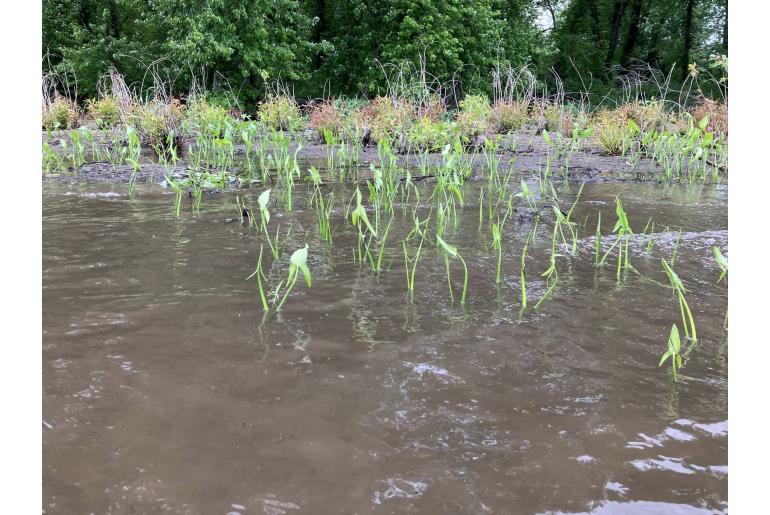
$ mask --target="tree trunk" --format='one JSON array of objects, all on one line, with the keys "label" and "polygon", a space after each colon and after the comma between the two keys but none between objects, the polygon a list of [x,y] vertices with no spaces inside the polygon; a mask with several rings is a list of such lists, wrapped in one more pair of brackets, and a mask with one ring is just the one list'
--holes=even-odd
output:
[{"label": "tree trunk", "polygon": [[683,34],[684,38],[683,51],[682,58],[683,56],[682,69],[682,80],[686,79],[688,72],[688,67],[690,59],[690,53],[692,45],[692,20],[695,0],[687,0],[684,23],[684,29]]},{"label": "tree trunk", "polygon": [[641,18],[641,0],[634,0],[629,27],[620,62],[625,69],[628,65],[639,35],[639,29]]},{"label": "tree trunk", "polygon": [[609,41],[609,45],[607,55],[605,62],[605,68],[608,70],[612,64],[619,37],[619,31],[624,12],[628,2],[628,0],[616,0],[613,12],[612,23]]}]

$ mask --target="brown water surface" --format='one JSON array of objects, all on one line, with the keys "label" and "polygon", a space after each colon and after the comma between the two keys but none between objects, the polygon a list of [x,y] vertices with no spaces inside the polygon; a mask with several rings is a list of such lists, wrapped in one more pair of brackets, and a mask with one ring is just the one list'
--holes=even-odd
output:
[{"label": "brown water surface", "polygon": [[[340,188],[333,247],[321,242],[300,188],[293,213],[275,210],[271,224],[292,225],[285,258],[267,267],[274,285],[286,274],[288,254],[309,242],[312,288],[299,283],[280,315],[263,323],[255,280],[243,280],[254,271],[260,240],[259,232],[235,220],[235,193],[205,194],[200,213],[193,214],[185,198],[180,221],[173,216],[173,196],[155,185],[138,186],[134,199],[126,195],[125,185],[46,182],[43,192],[43,506],[46,513],[344,514],[365,513],[620,513],[701,514],[727,511],[727,348],[722,329],[728,293],[711,254],[714,244],[727,253],[727,187],[636,184],[587,184],[573,218],[581,224],[577,255],[559,257],[559,284],[539,310],[520,313],[518,264],[522,245],[533,224],[526,216],[512,215],[503,232],[503,284],[495,287],[496,254],[486,227],[478,228],[478,184],[466,185],[466,206],[444,239],[457,245],[469,268],[468,305],[450,304],[443,259],[429,244],[418,267],[414,303],[407,303],[401,240],[411,227],[411,218],[397,210],[380,276],[353,262],[354,234],[343,212],[352,190]],[[657,232],[651,257],[644,253],[646,239],[631,246],[631,261],[642,276],[630,273],[618,283],[613,265],[597,271],[593,266],[596,213],[601,209],[605,235],[615,224],[614,198],[619,192],[637,233],[652,216]],[[672,386],[669,367],[657,367],[672,323],[680,321],[678,304],[667,285],[659,257],[670,257],[682,227],[675,269],[685,283],[701,344],[689,354],[679,387]],[[542,219],[526,270],[531,305],[544,293],[552,222]],[[456,299],[462,280],[462,265],[451,261]],[[259,191],[244,194],[252,206]]]}]

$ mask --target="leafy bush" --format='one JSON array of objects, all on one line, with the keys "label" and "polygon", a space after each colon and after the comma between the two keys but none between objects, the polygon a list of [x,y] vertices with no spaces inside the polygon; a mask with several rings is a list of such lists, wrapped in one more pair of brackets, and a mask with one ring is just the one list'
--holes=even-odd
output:
[{"label": "leafy bush", "polygon": [[727,101],[723,103],[701,96],[698,101],[692,113],[697,123],[700,123],[704,118],[708,117],[708,124],[705,126],[707,131],[726,136],[728,133],[728,106]]},{"label": "leafy bush", "polygon": [[499,101],[493,105],[489,120],[490,128],[498,133],[505,133],[515,131],[519,129],[531,119],[528,114],[527,105],[523,102],[514,101],[510,102],[506,101]]},{"label": "leafy bush", "polygon": [[74,127],[77,120],[79,111],[77,105],[72,101],[62,96],[58,95],[51,102],[43,107],[42,126],[48,130],[61,129],[68,129]]},{"label": "leafy bush", "polygon": [[271,96],[259,105],[258,112],[260,121],[267,126],[277,130],[296,130],[300,128],[302,124],[302,115],[299,107],[295,100],[287,96]]},{"label": "leafy bush", "polygon": [[327,133],[335,137],[340,136],[345,126],[345,119],[343,114],[333,102],[324,102],[313,107],[310,114],[310,122],[313,129],[317,136],[323,140]]},{"label": "leafy bush", "polygon": [[190,124],[198,130],[215,137],[221,137],[228,123],[231,119],[231,114],[228,109],[221,105],[209,101],[205,99],[198,99],[187,105],[187,119]]},{"label": "leafy bush", "polygon": [[185,106],[176,99],[172,99],[167,102],[153,100],[139,107],[135,112],[133,117],[144,141],[157,148],[165,148],[170,138],[177,140],[181,137],[181,125],[185,115]]},{"label": "leafy bush", "polygon": [[489,126],[488,121],[492,113],[492,109],[486,96],[482,95],[467,95],[459,104],[460,109],[456,119],[457,124],[461,137],[467,141],[487,131]]},{"label": "leafy bush", "polygon": [[440,151],[444,146],[452,141],[453,133],[453,123],[444,121],[433,121],[427,114],[411,127],[407,135],[407,139],[410,146],[416,150],[426,150],[430,152]]},{"label": "leafy bush", "polygon": [[420,119],[427,117],[434,122],[438,122],[446,117],[446,108],[445,104],[439,95],[435,94],[432,94],[424,101],[417,111],[417,118]]},{"label": "leafy bush", "polygon": [[394,140],[399,135],[407,133],[415,118],[413,104],[407,100],[403,99],[394,99],[383,97],[378,97],[373,100],[371,104],[363,109],[361,113],[361,117],[371,131],[371,136],[374,141]]},{"label": "leafy bush", "polygon": [[120,110],[117,99],[113,96],[109,95],[98,99],[89,99],[87,102],[87,111],[90,118],[101,128],[107,128],[115,126],[120,120]]}]

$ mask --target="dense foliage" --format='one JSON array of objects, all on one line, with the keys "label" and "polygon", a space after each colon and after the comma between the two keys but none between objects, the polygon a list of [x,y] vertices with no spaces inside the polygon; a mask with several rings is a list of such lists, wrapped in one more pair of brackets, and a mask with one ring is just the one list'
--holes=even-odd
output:
[{"label": "dense foliage", "polygon": [[131,85],[147,83],[149,66],[161,73],[175,93],[186,93],[193,87],[209,91],[223,91],[251,104],[268,96],[266,85],[279,78],[299,97],[383,95],[401,79],[423,81],[450,94],[491,91],[491,71],[497,66],[529,66],[545,84],[552,83],[553,71],[563,78],[568,93],[588,88],[597,91],[617,90],[630,80],[650,80],[641,62],[672,76],[673,83],[685,80],[690,62],[705,66],[711,54],[727,54],[727,0],[390,0],[381,2],[325,0],[43,0],[43,70],[77,77],[77,95],[80,100],[98,95],[99,80],[111,66],[119,70]]}]

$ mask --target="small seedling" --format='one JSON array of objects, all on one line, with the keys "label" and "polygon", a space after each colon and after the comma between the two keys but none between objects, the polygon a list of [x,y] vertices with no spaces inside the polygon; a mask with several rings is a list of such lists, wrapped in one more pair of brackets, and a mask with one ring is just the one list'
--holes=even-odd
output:
[{"label": "small seedling", "polygon": [[468,272],[466,264],[462,256],[458,253],[457,248],[447,243],[436,233],[436,238],[439,245],[445,253],[445,262],[447,273],[448,282],[450,294],[450,298],[454,301],[453,293],[452,292],[451,279],[448,260],[449,256],[459,259],[463,265],[464,269],[464,277],[463,290],[460,303],[465,304],[466,295],[468,283]]},{"label": "small seedling", "polygon": [[678,382],[677,370],[682,368],[681,342],[678,329],[676,324],[673,324],[667,343],[668,349],[663,355],[659,363],[659,367],[663,365],[667,359],[671,358],[672,378],[674,383]]},{"label": "small seedling", "polygon": [[290,258],[290,265],[288,275],[286,281],[286,290],[283,297],[275,310],[276,312],[281,310],[288,297],[297,281],[298,275],[300,271],[302,272],[308,287],[311,287],[311,283],[312,281],[309,269],[306,263],[307,259],[309,246],[306,244],[304,248],[299,249],[294,252]]}]

